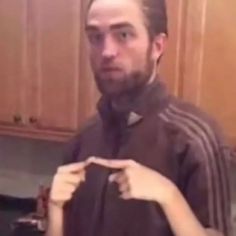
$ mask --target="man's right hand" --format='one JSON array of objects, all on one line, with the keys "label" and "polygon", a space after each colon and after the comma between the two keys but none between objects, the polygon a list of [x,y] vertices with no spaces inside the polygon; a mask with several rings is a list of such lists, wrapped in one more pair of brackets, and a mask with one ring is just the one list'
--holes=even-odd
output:
[{"label": "man's right hand", "polygon": [[54,177],[49,197],[49,203],[50,205],[54,205],[60,208],[63,208],[64,204],[72,198],[73,194],[78,187],[79,187],[81,183],[85,181],[85,169],[87,165],[84,161],[79,163],[74,163],[67,165],[59,167]]}]

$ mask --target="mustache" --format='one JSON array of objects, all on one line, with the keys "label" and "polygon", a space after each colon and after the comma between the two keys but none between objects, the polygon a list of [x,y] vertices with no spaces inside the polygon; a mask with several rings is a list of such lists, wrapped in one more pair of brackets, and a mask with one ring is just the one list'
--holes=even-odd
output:
[{"label": "mustache", "polygon": [[101,63],[100,68],[103,69],[123,69],[123,66],[119,63],[117,63],[105,61]]},{"label": "mustache", "polygon": [[116,72],[114,71],[118,72],[122,72],[124,70],[120,67],[116,66],[105,66],[100,68],[99,73],[108,72]]}]

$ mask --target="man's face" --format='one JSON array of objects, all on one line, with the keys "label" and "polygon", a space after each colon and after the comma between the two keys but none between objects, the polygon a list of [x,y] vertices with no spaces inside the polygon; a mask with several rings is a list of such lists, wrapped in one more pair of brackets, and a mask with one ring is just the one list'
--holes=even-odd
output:
[{"label": "man's face", "polygon": [[152,58],[152,54],[153,46],[150,41],[144,21],[144,17],[140,6],[135,0],[95,0],[88,13],[86,28],[89,43],[91,64],[99,90],[104,94],[115,96],[123,94],[143,86],[150,77],[153,69],[154,61]]}]

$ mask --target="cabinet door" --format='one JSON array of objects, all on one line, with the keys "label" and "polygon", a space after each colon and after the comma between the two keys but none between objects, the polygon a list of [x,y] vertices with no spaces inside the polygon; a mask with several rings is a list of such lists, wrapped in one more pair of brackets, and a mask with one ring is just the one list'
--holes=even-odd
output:
[{"label": "cabinet door", "polygon": [[30,67],[30,73],[27,90],[28,94],[27,111],[30,123],[41,130],[73,131],[78,127],[79,101],[78,97],[80,80],[82,76],[80,72],[80,33],[81,29],[80,0],[59,0],[55,1],[41,0],[30,1],[29,12],[30,12],[29,47],[30,53],[29,57],[31,62]]},{"label": "cabinet door", "polygon": [[227,135],[232,141],[236,142],[236,108],[235,104],[236,82],[236,1],[232,0],[225,1],[219,0],[210,1],[202,0],[196,1],[189,1],[188,5],[187,14],[186,52],[184,64],[185,68],[183,86],[184,98],[198,105],[213,115],[224,128]]},{"label": "cabinet door", "polygon": [[184,39],[185,35],[184,35],[186,27],[185,16],[186,0],[176,0],[174,1],[166,1],[168,14],[168,21],[169,35],[165,53],[162,59],[160,66],[160,70],[161,78],[165,80],[171,92],[177,96],[181,96],[182,94],[181,85],[182,87],[183,67],[184,43]]},{"label": "cabinet door", "polygon": [[27,24],[26,0],[0,0],[0,125],[13,125],[14,123],[21,124],[24,118],[22,115],[24,111],[24,90],[25,80],[27,72],[27,58],[26,60],[27,52],[27,44],[26,46],[27,36],[26,32]]}]

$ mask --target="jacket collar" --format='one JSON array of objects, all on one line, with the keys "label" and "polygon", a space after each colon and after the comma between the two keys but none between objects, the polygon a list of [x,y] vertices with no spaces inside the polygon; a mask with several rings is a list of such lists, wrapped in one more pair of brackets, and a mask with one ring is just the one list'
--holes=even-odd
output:
[{"label": "jacket collar", "polygon": [[118,124],[128,126],[132,126],[138,123],[144,119],[148,115],[154,111],[158,111],[162,107],[169,96],[166,87],[164,83],[157,78],[152,83],[147,85],[137,93],[132,95],[125,105],[125,106],[114,109],[111,104],[111,100],[105,96],[102,96],[97,105],[98,110],[101,116],[104,123],[109,126],[113,126]]}]

